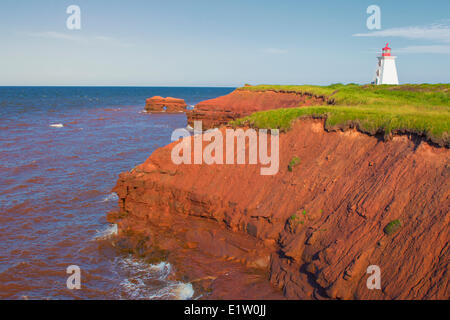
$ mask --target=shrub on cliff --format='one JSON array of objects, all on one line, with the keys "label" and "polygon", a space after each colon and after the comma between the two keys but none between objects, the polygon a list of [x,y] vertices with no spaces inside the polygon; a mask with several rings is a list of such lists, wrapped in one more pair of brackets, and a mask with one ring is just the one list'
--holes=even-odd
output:
[{"label": "shrub on cliff", "polygon": [[391,235],[395,233],[400,229],[402,225],[400,220],[398,219],[397,219],[390,222],[385,226],[384,230],[385,234],[390,235]]},{"label": "shrub on cliff", "polygon": [[299,164],[300,164],[300,158],[299,158],[296,156],[294,156],[291,160],[288,165],[288,169],[291,173],[293,170],[293,168]]}]

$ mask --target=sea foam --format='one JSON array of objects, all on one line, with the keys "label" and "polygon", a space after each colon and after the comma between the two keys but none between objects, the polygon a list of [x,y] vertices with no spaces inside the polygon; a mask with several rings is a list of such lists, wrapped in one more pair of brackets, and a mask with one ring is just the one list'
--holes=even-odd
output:
[{"label": "sea foam", "polygon": [[114,192],[110,194],[103,199],[102,202],[115,201],[117,201],[119,199],[118,195]]},{"label": "sea foam", "polygon": [[96,240],[104,240],[109,238],[118,234],[118,228],[117,224],[110,224],[103,230],[97,231],[97,233],[95,237],[93,238]]},{"label": "sea foam", "polygon": [[126,275],[120,284],[121,290],[120,298],[125,299],[167,300],[187,300],[192,298],[194,294],[194,290],[192,284],[169,280],[167,279],[172,271],[172,267],[170,263],[166,262],[161,262],[157,264],[146,264],[143,260],[134,258],[131,256],[119,259],[116,262],[119,274],[125,273]]}]

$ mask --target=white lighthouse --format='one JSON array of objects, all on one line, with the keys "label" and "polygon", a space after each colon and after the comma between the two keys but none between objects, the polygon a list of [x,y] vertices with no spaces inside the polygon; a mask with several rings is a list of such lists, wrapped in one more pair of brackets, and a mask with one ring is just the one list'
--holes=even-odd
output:
[{"label": "white lighthouse", "polygon": [[378,64],[375,76],[373,83],[378,85],[385,84],[397,85],[399,84],[396,66],[395,61],[396,57],[391,55],[391,48],[388,48],[388,42],[382,50],[382,55],[378,57]]}]

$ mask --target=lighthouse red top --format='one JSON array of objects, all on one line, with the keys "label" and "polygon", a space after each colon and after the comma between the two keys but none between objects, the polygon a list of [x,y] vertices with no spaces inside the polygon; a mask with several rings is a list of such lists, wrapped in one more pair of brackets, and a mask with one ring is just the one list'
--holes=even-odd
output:
[{"label": "lighthouse red top", "polygon": [[391,56],[391,48],[388,47],[389,43],[387,43],[385,47],[382,50],[382,56]]}]

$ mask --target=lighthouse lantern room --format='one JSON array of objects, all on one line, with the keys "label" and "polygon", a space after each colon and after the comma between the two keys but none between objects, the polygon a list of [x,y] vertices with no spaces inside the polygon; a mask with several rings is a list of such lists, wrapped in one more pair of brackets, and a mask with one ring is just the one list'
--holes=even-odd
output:
[{"label": "lighthouse lantern room", "polygon": [[382,50],[382,54],[378,57],[378,64],[373,83],[378,85],[385,84],[398,85],[399,83],[397,73],[396,65],[395,61],[396,57],[391,55],[391,48],[389,48],[388,43]]}]

